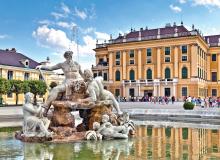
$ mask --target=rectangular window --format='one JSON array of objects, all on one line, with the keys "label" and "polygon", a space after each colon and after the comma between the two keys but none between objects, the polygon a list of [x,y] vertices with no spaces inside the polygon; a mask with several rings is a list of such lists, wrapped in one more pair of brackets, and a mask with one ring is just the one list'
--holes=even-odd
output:
[{"label": "rectangular window", "polygon": [[182,96],[187,96],[187,87],[182,87]]},{"label": "rectangular window", "polygon": [[182,56],[182,61],[187,61],[187,56]]},{"label": "rectangular window", "polygon": [[13,98],[13,96],[12,92],[10,92],[7,94],[7,98]]},{"label": "rectangular window", "polygon": [[102,76],[102,72],[100,70],[98,73],[98,76]]},{"label": "rectangular window", "polygon": [[212,61],[216,61],[216,54],[212,54]]},{"label": "rectangular window", "polygon": [[119,51],[117,52],[116,53],[116,59],[120,59],[120,51]]},{"label": "rectangular window", "polygon": [[165,62],[170,62],[170,57],[165,57]]},{"label": "rectangular window", "polygon": [[165,47],[165,55],[170,55],[170,47]]},{"label": "rectangular window", "polygon": [[29,73],[25,73],[24,76],[24,80],[29,80]]},{"label": "rectangular window", "polygon": [[134,50],[130,50],[130,58],[134,58]]},{"label": "rectangular window", "polygon": [[103,78],[104,81],[107,81],[107,73],[104,73]]},{"label": "rectangular window", "polygon": [[212,96],[217,96],[217,89],[212,89]]},{"label": "rectangular window", "polygon": [[132,60],[134,59],[130,60],[130,64],[134,64],[134,60]]},{"label": "rectangular window", "polygon": [[44,80],[41,74],[39,76],[39,80],[42,81]]},{"label": "rectangular window", "polygon": [[102,64],[104,60],[103,58],[99,58],[99,64]]},{"label": "rectangular window", "polygon": [[147,56],[151,56],[151,48],[148,48],[147,51]]},{"label": "rectangular window", "polygon": [[187,45],[183,45],[185,46],[182,46],[182,54],[187,54]]},{"label": "rectangular window", "polygon": [[120,89],[115,89],[115,95],[117,98],[120,94]]},{"label": "rectangular window", "polygon": [[217,82],[217,72],[212,72],[212,82]]},{"label": "rectangular window", "polygon": [[151,63],[151,57],[147,57],[147,63]]},{"label": "rectangular window", "polygon": [[134,88],[130,88],[129,91],[129,96],[134,97],[135,93],[135,92]]},{"label": "rectangular window", "polygon": [[94,78],[97,77],[97,73],[94,73],[93,76]]},{"label": "rectangular window", "polygon": [[13,71],[8,71],[8,80],[12,80],[13,78]]},{"label": "rectangular window", "polygon": [[116,60],[116,65],[120,65],[120,60]]}]

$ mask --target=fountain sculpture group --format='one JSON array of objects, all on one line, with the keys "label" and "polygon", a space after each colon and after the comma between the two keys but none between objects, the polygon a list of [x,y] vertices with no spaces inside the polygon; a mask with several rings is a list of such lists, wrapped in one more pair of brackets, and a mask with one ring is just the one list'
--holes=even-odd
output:
[{"label": "fountain sculpture group", "polygon": [[[46,102],[41,106],[33,105],[33,94],[29,92],[25,94],[25,103],[23,107],[24,119],[22,131],[16,132],[15,137],[21,141],[30,142],[42,142],[46,141],[59,142],[72,142],[84,139],[90,140],[113,139],[127,139],[130,135],[134,135],[135,133],[134,123],[129,118],[128,113],[123,113],[120,109],[119,105],[112,93],[104,89],[102,77],[93,78],[93,73],[89,70],[85,70],[83,74],[80,65],[72,60],[72,52],[67,50],[64,54],[66,61],[50,67],[48,66],[37,66],[37,69],[44,69],[51,70],[62,69],[66,78],[63,83],[53,88],[50,92]],[[81,124],[75,127],[75,119],[71,112],[77,110],[78,110],[80,116],[83,120]],[[50,106],[52,111],[48,113]],[[113,108],[115,109],[116,113],[113,113]]]}]

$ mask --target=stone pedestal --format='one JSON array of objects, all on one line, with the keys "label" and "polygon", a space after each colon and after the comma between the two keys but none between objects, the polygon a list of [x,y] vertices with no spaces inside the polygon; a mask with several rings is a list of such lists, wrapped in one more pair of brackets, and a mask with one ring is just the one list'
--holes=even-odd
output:
[{"label": "stone pedestal", "polygon": [[51,126],[54,127],[69,127],[74,128],[75,126],[75,121],[74,117],[71,113],[72,109],[71,108],[70,102],[69,104],[68,101],[55,101],[51,104],[54,106],[53,116],[52,114],[51,122]]}]

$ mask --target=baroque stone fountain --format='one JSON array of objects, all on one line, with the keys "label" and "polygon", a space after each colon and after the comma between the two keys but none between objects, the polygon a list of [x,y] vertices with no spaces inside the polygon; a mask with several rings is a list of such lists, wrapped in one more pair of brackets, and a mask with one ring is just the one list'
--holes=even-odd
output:
[{"label": "baroque stone fountain", "polygon": [[[53,88],[50,92],[46,102],[41,106],[33,105],[33,94],[29,92],[25,94],[25,103],[23,107],[24,121],[22,131],[16,132],[15,137],[20,140],[26,142],[43,142],[47,141],[58,142],[73,142],[84,139],[89,140],[114,139],[118,138],[121,139],[125,139],[135,134],[135,130],[134,123],[129,118],[128,113],[123,113],[120,109],[119,105],[112,93],[104,89],[102,77],[93,78],[93,73],[89,70],[81,71],[81,66],[72,60],[72,56],[73,52],[67,50],[64,54],[66,61],[50,67],[48,66],[37,66],[37,69],[44,69],[51,70],[62,69],[66,78],[63,83]],[[79,111],[79,115],[83,119],[82,123],[75,127],[75,119],[71,111]],[[116,113],[112,112],[114,107]]]}]

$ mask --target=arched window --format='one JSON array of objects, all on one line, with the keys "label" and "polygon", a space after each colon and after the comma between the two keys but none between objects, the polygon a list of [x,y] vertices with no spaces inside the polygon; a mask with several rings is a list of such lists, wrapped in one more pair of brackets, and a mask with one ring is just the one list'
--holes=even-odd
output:
[{"label": "arched window", "polygon": [[115,73],[115,81],[120,81],[120,71],[117,70]]},{"label": "arched window", "polygon": [[183,67],[182,70],[182,79],[187,79],[188,77],[188,71],[186,67]]},{"label": "arched window", "polygon": [[170,79],[171,77],[170,70],[171,69],[167,68],[165,70],[165,79]]},{"label": "arched window", "polygon": [[135,74],[134,70],[130,70],[130,80],[135,80]]},{"label": "arched window", "polygon": [[146,79],[152,79],[152,70],[151,69],[147,69],[147,71],[146,76],[147,74]]}]

